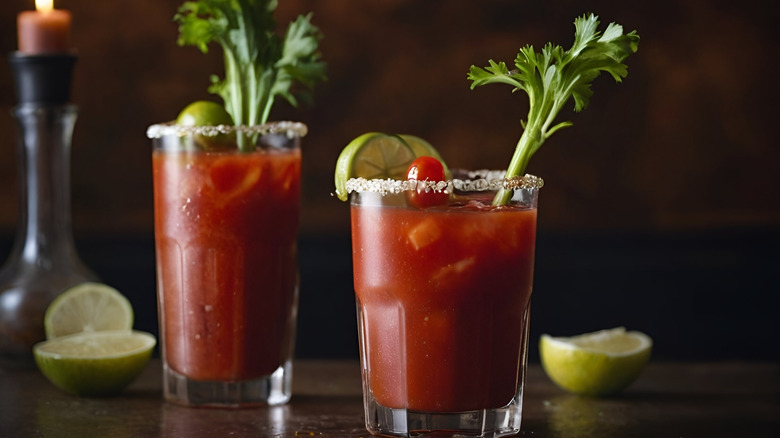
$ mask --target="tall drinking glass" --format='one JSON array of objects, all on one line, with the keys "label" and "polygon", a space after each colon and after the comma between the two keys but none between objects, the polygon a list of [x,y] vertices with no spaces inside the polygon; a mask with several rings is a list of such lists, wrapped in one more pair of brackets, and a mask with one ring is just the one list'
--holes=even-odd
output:
[{"label": "tall drinking glass", "polygon": [[[231,407],[286,404],[291,395],[291,378],[298,295],[297,248],[301,165],[300,140],[306,132],[305,124],[278,122],[254,127],[185,127],[171,124],[151,126],[148,133],[153,142],[154,211],[160,335],[162,349],[164,398],[175,404]],[[235,145],[238,140],[254,145],[249,152],[240,152]]]},{"label": "tall drinking glass", "polygon": [[[412,181],[350,179],[349,183],[355,290],[357,303],[366,426],[372,434],[388,436],[440,436],[497,437],[517,434],[520,428],[527,349],[530,299],[532,290],[538,194],[543,182],[534,176],[505,180],[502,172],[475,172],[453,171],[454,179],[446,183],[446,191],[454,193],[448,205],[420,209],[408,204],[407,197],[416,190],[425,190]],[[515,192],[509,205],[494,208],[490,205],[496,189],[507,189]]]}]

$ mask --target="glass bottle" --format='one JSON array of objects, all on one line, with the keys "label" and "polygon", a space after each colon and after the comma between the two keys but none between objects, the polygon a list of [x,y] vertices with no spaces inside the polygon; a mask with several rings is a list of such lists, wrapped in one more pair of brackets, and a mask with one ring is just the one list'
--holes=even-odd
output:
[{"label": "glass bottle", "polygon": [[45,338],[43,319],[46,308],[57,295],[72,286],[85,281],[93,281],[97,278],[82,262],[77,255],[72,233],[70,195],[70,154],[72,133],[77,116],[76,106],[69,104],[22,103],[14,111],[20,131],[18,146],[19,198],[19,219],[15,242],[7,261],[0,271],[0,365],[4,368],[33,368],[32,346]]}]

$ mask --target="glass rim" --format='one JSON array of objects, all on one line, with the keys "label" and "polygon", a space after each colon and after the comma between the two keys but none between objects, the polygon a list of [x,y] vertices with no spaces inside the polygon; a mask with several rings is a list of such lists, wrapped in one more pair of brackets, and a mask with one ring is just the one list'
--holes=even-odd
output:
[{"label": "glass rim", "polygon": [[151,139],[155,139],[173,135],[180,137],[195,135],[211,137],[227,134],[240,132],[251,135],[258,134],[262,135],[271,134],[285,134],[288,138],[297,137],[303,137],[309,132],[307,127],[303,122],[285,121],[280,121],[270,122],[258,125],[228,125],[190,126],[181,125],[172,121],[164,123],[154,124],[148,127],[147,132],[147,137]]},{"label": "glass rim", "polygon": [[347,180],[346,185],[347,194],[354,193],[364,193],[395,194],[407,191],[428,191],[452,193],[456,191],[465,192],[483,192],[504,190],[537,190],[542,188],[544,184],[543,179],[534,175],[528,174],[506,178],[506,170],[477,170],[473,171],[460,169],[452,169],[454,177],[446,181],[430,181],[382,179],[351,178]]}]

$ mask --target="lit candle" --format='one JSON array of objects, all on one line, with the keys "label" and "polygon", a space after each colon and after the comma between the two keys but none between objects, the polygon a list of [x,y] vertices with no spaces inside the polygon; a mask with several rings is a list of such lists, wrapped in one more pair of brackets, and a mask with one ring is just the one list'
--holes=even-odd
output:
[{"label": "lit candle", "polygon": [[30,55],[62,53],[70,51],[70,35],[71,15],[69,11],[63,10],[54,10],[53,5],[53,0],[36,0],[36,11],[24,11],[19,14],[17,22],[19,52]]}]

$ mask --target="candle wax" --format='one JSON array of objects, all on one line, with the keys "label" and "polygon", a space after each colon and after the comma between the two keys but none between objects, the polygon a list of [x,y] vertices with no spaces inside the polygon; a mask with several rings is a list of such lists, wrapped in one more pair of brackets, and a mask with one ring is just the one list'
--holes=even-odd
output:
[{"label": "candle wax", "polygon": [[65,53],[70,50],[70,35],[71,15],[69,11],[57,9],[43,12],[37,11],[24,11],[19,14],[17,22],[19,52],[29,55]]}]

